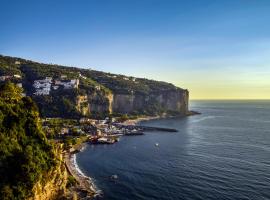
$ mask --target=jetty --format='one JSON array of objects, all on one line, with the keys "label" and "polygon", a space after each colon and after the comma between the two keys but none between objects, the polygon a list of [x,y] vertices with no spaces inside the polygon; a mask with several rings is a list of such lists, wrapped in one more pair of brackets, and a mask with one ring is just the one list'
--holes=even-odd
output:
[{"label": "jetty", "polygon": [[126,125],[119,123],[114,123],[113,125],[119,128],[123,128],[127,130],[140,130],[140,132],[145,131],[153,131],[170,132],[179,132],[177,131],[179,130],[170,128],[156,127],[149,126],[135,125]]},{"label": "jetty", "polygon": [[158,127],[144,126],[137,126],[137,125],[135,126],[145,131],[154,131],[169,132],[178,132],[178,130],[176,129],[166,128]]}]

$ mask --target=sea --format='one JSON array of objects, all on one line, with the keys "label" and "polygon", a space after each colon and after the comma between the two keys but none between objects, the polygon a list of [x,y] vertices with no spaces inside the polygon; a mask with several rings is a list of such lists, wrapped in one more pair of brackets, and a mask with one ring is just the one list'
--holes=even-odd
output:
[{"label": "sea", "polygon": [[[220,101],[191,101],[190,108],[203,114],[180,118],[163,119],[141,122],[144,125],[178,129],[177,133],[161,132],[148,132],[140,136],[123,136],[119,142],[112,145],[88,145],[82,152],[77,155],[77,163],[83,173],[88,176],[92,177],[98,189],[102,191],[103,199],[110,200],[270,200],[270,101]],[[118,175],[114,180],[111,175]]]}]

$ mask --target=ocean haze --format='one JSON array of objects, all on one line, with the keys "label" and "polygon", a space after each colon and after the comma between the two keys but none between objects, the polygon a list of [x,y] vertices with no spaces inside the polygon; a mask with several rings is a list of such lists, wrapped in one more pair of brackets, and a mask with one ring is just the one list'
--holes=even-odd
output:
[{"label": "ocean haze", "polygon": [[[270,101],[191,101],[191,108],[198,111],[202,112],[202,115],[193,116],[185,118],[165,119],[143,122],[142,124],[147,125],[174,128],[179,129],[178,133],[148,132],[143,136],[122,137],[120,142],[113,145],[87,146],[85,150],[77,155],[77,162],[84,173],[94,178],[96,184],[104,193],[104,199],[116,200],[127,199],[158,199],[162,200],[175,199],[191,200],[202,199],[214,200],[219,199],[229,200],[242,199],[270,199],[270,164],[269,159],[270,147]],[[111,181],[109,177],[116,173],[119,178],[115,181]],[[157,148],[156,143],[160,144]]]}]

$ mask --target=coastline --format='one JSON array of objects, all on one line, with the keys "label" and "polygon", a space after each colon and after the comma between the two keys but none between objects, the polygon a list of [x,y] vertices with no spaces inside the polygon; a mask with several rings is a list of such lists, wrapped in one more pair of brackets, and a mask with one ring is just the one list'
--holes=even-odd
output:
[{"label": "coastline", "polygon": [[195,115],[199,115],[202,113],[195,111],[189,111],[184,115],[165,115],[151,116],[147,116],[139,117],[136,119],[129,119],[121,123],[124,125],[134,125],[134,126],[143,121],[155,120],[160,119],[172,118],[181,117],[187,117]]},{"label": "coastline", "polygon": [[[74,177],[77,183],[76,185],[71,187],[71,191],[74,193],[76,193],[79,198],[89,199],[89,200],[101,195],[101,191],[99,190],[98,189],[94,183],[92,178],[84,174],[79,167],[77,162],[76,155],[78,153],[65,153],[65,162],[67,170],[70,175]],[[84,145],[82,145],[80,149],[80,150],[86,146]]]},{"label": "coastline", "polygon": [[136,119],[129,119],[121,123],[124,125],[128,125],[126,126],[131,125],[136,125],[141,122],[144,121],[154,120],[164,118],[161,116],[143,116],[145,117],[140,117]]},{"label": "coastline", "polygon": [[[74,148],[72,152],[67,153],[67,152],[64,154],[66,167],[70,175],[74,177],[77,183],[77,185],[72,187],[71,191],[77,194],[78,198],[89,199],[95,199],[95,197],[99,197],[102,196],[102,191],[98,189],[94,183],[93,179],[90,177],[85,175],[78,166],[76,154],[83,150],[86,146],[85,142],[75,148],[73,147]],[[136,119],[130,119],[123,122],[122,123],[123,125],[130,126],[128,125],[134,126],[143,121],[155,120],[167,118],[182,117],[187,117],[192,115],[201,114],[195,111],[191,111],[185,115],[181,115],[177,116],[173,115],[167,116],[169,115],[157,116],[146,116],[140,117]]]}]

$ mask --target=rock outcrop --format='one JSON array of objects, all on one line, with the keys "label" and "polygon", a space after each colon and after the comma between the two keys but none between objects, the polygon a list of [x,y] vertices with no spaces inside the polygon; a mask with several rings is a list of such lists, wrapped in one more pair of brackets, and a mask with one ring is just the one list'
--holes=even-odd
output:
[{"label": "rock outcrop", "polygon": [[33,196],[28,200],[53,200],[60,199],[60,197],[66,196],[67,189],[68,175],[64,162],[63,155],[61,152],[61,149],[58,149],[56,153],[56,154],[58,158],[58,163],[54,170],[53,170],[47,174],[46,180],[44,179],[36,183],[33,189]]}]

